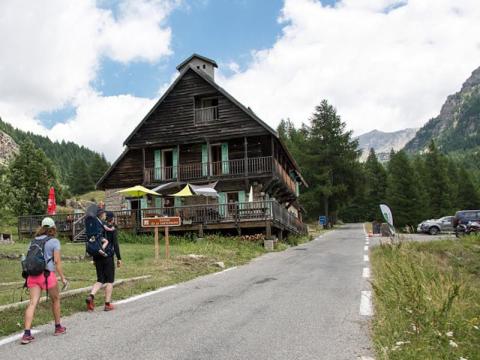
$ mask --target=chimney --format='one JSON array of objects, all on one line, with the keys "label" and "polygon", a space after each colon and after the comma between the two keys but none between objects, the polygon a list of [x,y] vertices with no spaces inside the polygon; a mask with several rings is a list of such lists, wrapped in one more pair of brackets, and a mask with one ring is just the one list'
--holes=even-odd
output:
[{"label": "chimney", "polygon": [[197,54],[193,54],[177,66],[176,69],[181,72],[184,68],[190,65],[192,67],[196,70],[202,71],[213,79],[214,79],[215,68],[218,67],[217,63],[213,60],[203,56]]}]

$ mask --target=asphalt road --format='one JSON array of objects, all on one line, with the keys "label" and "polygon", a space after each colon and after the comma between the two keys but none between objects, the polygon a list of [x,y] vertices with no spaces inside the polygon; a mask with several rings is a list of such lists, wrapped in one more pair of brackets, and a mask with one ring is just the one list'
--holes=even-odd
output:
[{"label": "asphalt road", "polygon": [[26,346],[19,345],[18,341],[0,347],[0,359],[190,359],[194,360],[207,359],[357,359],[371,354],[368,333],[368,318],[359,314],[361,291],[369,286],[361,274],[365,264],[365,235],[361,225],[347,225],[307,244],[279,253],[270,253],[253,261],[249,264],[229,271],[199,278],[164,291],[126,304],[120,304],[114,312],[80,313],[63,320],[68,334],[57,337],[52,336],[53,326],[41,326],[34,342]]}]

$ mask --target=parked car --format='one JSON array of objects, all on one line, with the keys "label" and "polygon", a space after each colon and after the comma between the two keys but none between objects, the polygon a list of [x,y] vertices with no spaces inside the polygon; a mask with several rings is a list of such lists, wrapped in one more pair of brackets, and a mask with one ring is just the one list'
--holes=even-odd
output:
[{"label": "parked car", "polygon": [[461,224],[467,225],[469,221],[470,222],[476,222],[480,221],[480,210],[460,210],[462,211],[457,211],[453,219],[453,226],[456,232],[457,227]]},{"label": "parked car", "polygon": [[441,232],[454,232],[453,223],[453,216],[446,216],[439,219],[434,219],[426,220],[419,224],[417,228],[417,232],[422,233],[427,233],[432,235],[436,235]]}]

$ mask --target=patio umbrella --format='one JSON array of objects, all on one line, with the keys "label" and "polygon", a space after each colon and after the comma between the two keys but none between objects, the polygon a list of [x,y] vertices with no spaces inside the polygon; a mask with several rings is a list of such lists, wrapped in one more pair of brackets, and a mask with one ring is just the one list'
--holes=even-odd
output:
[{"label": "patio umbrella", "polygon": [[218,182],[216,182],[205,185],[193,185],[189,184],[191,188],[196,195],[199,195],[211,197],[219,197],[218,192],[214,189],[217,183]]},{"label": "patio umbrella", "polygon": [[55,215],[56,213],[56,204],[55,191],[54,187],[51,187],[49,193],[48,200],[48,204],[47,211],[48,215]]},{"label": "patio umbrella", "polygon": [[159,196],[161,195],[156,192],[139,185],[133,187],[118,191],[116,192],[126,195],[130,197],[142,197],[146,195],[152,195]]},{"label": "patio umbrella", "polygon": [[172,196],[177,197],[185,197],[191,196],[195,195],[191,192],[190,188],[191,187],[187,184],[182,190],[174,194],[172,194]]}]

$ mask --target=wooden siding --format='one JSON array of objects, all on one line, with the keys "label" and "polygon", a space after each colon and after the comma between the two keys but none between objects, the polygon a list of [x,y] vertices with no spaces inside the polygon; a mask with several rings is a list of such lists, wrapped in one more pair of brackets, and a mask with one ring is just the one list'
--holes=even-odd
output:
[{"label": "wooden siding", "polygon": [[[215,140],[221,140],[244,136],[269,135],[266,129],[223,95],[191,69],[184,74],[184,75],[163,101],[137,131],[126,145],[130,147],[142,147],[150,144],[173,145],[200,142],[204,142],[208,139]],[[219,119],[213,121],[209,124],[195,126],[194,117],[195,98],[201,96],[218,96],[218,109]]]},{"label": "wooden siding", "polygon": [[102,184],[101,189],[124,188],[143,183],[143,163],[142,150],[134,149],[128,151],[125,155],[111,171]]}]

